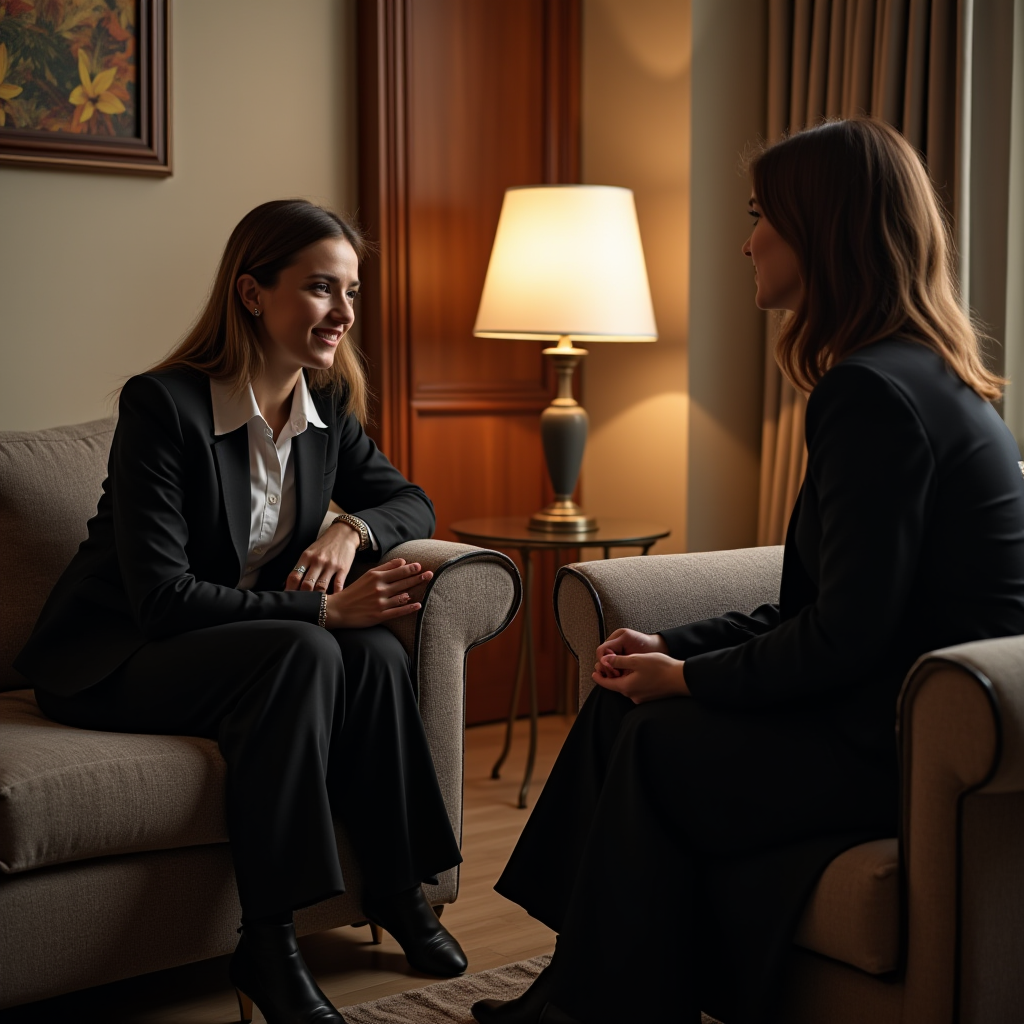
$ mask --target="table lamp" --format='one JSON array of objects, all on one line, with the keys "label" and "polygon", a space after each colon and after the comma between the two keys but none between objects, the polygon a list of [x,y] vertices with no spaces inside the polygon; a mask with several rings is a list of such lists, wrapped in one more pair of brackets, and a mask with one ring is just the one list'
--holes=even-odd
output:
[{"label": "table lamp", "polygon": [[597,523],[572,500],[586,443],[588,416],[572,395],[572,376],[586,350],[574,346],[573,341],[656,341],[657,333],[632,190],[618,187],[583,185],[553,185],[510,188],[505,193],[474,329],[477,338],[532,339],[558,343],[542,351],[553,360],[558,378],[557,395],[541,415],[541,437],[556,500],[532,516],[528,527],[537,531],[585,533],[597,530]]}]

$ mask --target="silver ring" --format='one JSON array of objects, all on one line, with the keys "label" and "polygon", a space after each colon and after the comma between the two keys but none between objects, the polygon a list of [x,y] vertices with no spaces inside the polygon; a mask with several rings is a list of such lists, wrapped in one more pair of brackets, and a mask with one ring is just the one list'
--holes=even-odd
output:
[{"label": "silver ring", "polygon": [[303,565],[297,565],[292,571],[300,574],[301,575],[307,573],[307,567]]}]

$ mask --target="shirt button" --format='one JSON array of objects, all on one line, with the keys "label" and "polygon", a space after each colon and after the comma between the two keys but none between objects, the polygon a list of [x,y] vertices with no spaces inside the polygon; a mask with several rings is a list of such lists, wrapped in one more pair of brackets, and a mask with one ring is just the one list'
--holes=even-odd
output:
[{"label": "shirt button", "polygon": [[268,501],[270,505],[276,504],[278,499],[276,495],[272,494],[268,496]]},{"label": "shirt button", "polygon": [[266,436],[273,438],[273,431],[269,427],[265,429]]},{"label": "shirt button", "polygon": [[264,546],[258,546],[253,549],[255,554],[260,555],[264,552]]}]

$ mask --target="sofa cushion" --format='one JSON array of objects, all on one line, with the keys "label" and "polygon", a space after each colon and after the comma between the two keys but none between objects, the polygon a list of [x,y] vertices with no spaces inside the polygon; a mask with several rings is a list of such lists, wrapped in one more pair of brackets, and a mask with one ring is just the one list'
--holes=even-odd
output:
[{"label": "sofa cushion", "polygon": [[0,591],[0,691],[25,687],[26,682],[10,665],[28,637],[50,591],[87,534],[86,523],[94,515],[101,492],[114,425],[112,418],[77,425],[30,432],[0,432],[0,578],[5,582]]},{"label": "sofa cushion", "polygon": [[88,731],[52,723],[42,715],[30,690],[0,693],[0,871],[9,874],[100,856],[227,842],[224,812],[224,764],[215,741],[195,737],[161,736]]},{"label": "sofa cushion", "polygon": [[799,925],[795,939],[796,945],[859,968],[871,974],[884,974],[898,967],[900,930],[898,841],[894,838],[869,842],[848,850],[832,861],[820,879]]}]

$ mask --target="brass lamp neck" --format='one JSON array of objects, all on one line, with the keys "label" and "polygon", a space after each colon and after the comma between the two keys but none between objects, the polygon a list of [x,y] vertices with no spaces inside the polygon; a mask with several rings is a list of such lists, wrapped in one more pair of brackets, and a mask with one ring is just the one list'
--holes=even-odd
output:
[{"label": "brass lamp neck", "polygon": [[575,399],[572,392],[572,380],[575,369],[581,359],[587,355],[587,349],[573,347],[570,335],[562,335],[559,339],[557,346],[543,349],[543,353],[551,358],[555,366],[557,377],[557,394],[552,402],[552,406],[574,406],[578,404]]}]

